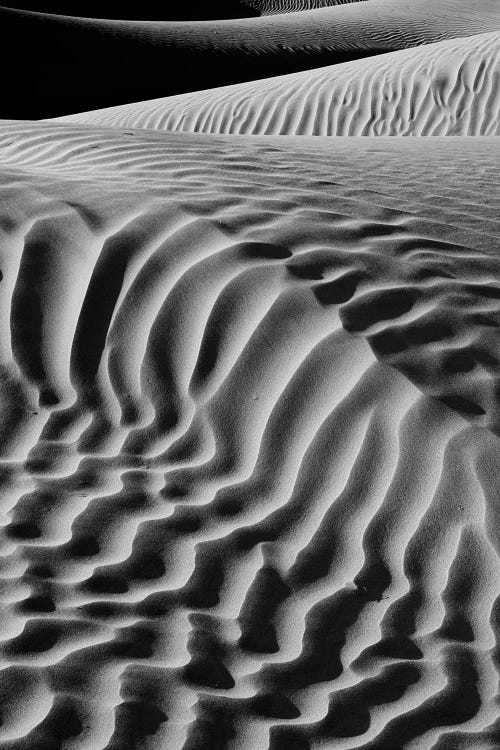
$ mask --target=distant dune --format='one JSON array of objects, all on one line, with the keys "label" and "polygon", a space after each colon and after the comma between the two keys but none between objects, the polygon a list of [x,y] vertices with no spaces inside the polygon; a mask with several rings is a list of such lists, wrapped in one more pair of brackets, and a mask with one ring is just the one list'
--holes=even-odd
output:
[{"label": "distant dune", "polygon": [[442,42],[348,63],[275,78],[71,116],[61,119],[68,122],[85,122],[101,126],[228,134],[368,136],[377,135],[427,136],[432,135],[500,135],[500,32]]},{"label": "distant dune", "polygon": [[498,717],[500,421],[499,400],[500,260],[497,253],[500,140],[493,138],[325,138],[198,135],[45,123],[0,123],[1,339],[0,356],[2,525],[0,654],[1,742],[8,750],[81,748],[85,750],[190,750],[443,749],[498,748],[500,741]]},{"label": "distant dune", "polygon": [[287,13],[367,0],[211,0],[207,2],[200,0],[191,0],[185,3],[168,3],[157,0],[143,0],[137,4],[125,3],[120,0],[20,0],[15,3],[15,8],[35,12],[86,18],[167,21],[219,20],[282,13]]},{"label": "distant dune", "polygon": [[[176,3],[157,0],[143,0],[137,3],[127,3],[122,0],[21,0],[13,4],[16,10],[25,10],[40,13],[87,18],[132,20],[143,21],[177,21],[210,20],[247,17],[253,17],[261,15],[258,5],[258,0],[190,0],[190,2]],[[329,3],[325,3],[319,0],[320,6],[324,4],[336,4],[336,0]]]},{"label": "distant dune", "polygon": [[258,11],[259,15],[270,15],[308,10],[356,2],[361,2],[367,0],[244,0],[247,6]]},{"label": "distant dune", "polygon": [[[27,118],[46,118],[262,78],[318,67],[451,38],[500,30],[500,5],[494,0],[450,0],[410,2],[406,0],[368,0],[329,8],[258,18],[187,23],[88,20],[0,9],[0,60],[2,69],[10,71],[2,83],[3,116]],[[21,49],[29,49],[33,65],[13,65]]]}]

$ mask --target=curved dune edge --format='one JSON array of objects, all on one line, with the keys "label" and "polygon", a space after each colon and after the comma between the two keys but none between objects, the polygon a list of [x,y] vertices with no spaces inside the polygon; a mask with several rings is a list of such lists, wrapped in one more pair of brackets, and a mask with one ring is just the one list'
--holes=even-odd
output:
[{"label": "curved dune edge", "polygon": [[212,137],[5,121],[0,126],[2,268],[0,395],[7,408],[0,428],[1,474],[4,497],[0,648],[4,664],[1,739],[7,746],[50,750],[70,742],[86,750],[118,750],[133,741],[154,748],[193,750],[225,742],[243,750],[328,747],[379,750],[412,746],[462,749],[498,745],[497,706],[500,572],[498,354],[500,263],[493,243],[498,234],[498,138],[366,139]]},{"label": "curved dune edge", "polygon": [[[188,3],[180,5],[170,4],[159,9],[158,3],[144,0],[137,7],[127,6],[116,0],[89,0],[85,2],[79,0],[18,0],[15,4],[15,10],[24,10],[41,14],[64,15],[83,18],[143,20],[162,21],[178,21],[217,20],[251,17],[258,15],[278,14],[308,10],[354,2],[361,2],[367,0],[212,0],[206,4]],[[10,7],[8,2],[5,7]]]},{"label": "curved dune edge", "polygon": [[11,3],[6,2],[4,7],[10,10],[34,13],[42,20],[42,16],[63,16],[75,19],[124,20],[134,22],[191,22],[255,17],[260,15],[259,9],[253,7],[245,0],[212,0],[208,3],[190,3],[161,5],[155,0],[143,0],[139,5],[125,4],[119,0],[17,0]]},{"label": "curved dune edge", "polygon": [[485,136],[500,135],[500,31],[435,44],[311,71],[226,87],[63,117],[62,121],[125,128],[144,128],[174,131],[250,135],[401,136],[460,135]]},{"label": "curved dune edge", "polygon": [[[454,38],[500,30],[500,7],[495,0],[476,0],[473,5],[467,0],[421,0],[417,4],[404,0],[370,0],[314,10],[255,18],[187,23],[106,21],[46,15],[0,8],[0,66],[9,71],[2,88],[2,111],[5,116],[24,119],[40,119],[203,89],[305,70]],[[37,67],[11,65],[17,58],[19,49],[28,49]]]},{"label": "curved dune edge", "polygon": [[262,15],[272,15],[303,11],[357,2],[365,2],[368,0],[245,0],[247,6],[258,11]]}]

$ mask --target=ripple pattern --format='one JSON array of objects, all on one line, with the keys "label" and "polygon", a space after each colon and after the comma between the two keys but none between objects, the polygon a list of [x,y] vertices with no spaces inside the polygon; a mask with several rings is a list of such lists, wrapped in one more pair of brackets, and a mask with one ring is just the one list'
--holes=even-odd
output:
[{"label": "ripple pattern", "polygon": [[376,139],[282,141],[278,138],[226,139],[28,123],[3,123],[0,128],[1,214],[0,482],[2,489],[0,580],[1,748],[7,750],[125,750],[151,748],[194,750],[432,749],[496,748],[500,745],[498,714],[500,415],[498,397],[499,282],[496,139]]},{"label": "ripple pattern", "polygon": [[366,0],[277,0],[246,0],[246,5],[256,10],[262,15],[272,15],[302,11],[338,5],[347,4],[354,2],[361,2]]},{"label": "ripple pattern", "polygon": [[60,118],[67,122],[84,122],[101,126],[144,128],[189,132],[256,135],[390,136],[494,136],[500,134],[500,32],[494,32],[424,46],[315,70],[145,102],[142,102]]}]

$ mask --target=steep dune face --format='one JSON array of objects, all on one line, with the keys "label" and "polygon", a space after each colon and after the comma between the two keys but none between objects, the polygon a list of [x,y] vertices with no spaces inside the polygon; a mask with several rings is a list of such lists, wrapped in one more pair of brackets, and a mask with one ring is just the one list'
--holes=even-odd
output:
[{"label": "steep dune face", "polygon": [[173,97],[128,105],[61,118],[68,122],[84,122],[104,126],[225,134],[363,136],[500,135],[500,31],[435,44],[311,71]]},{"label": "steep dune face", "polygon": [[7,407],[0,434],[1,479],[5,494],[1,567],[2,743],[9,750],[164,748],[172,750],[322,748],[495,748],[499,745],[498,711],[500,419],[497,396],[500,262],[494,240],[498,235],[498,138],[360,139],[224,137],[10,122],[0,125],[2,267],[0,395]]},{"label": "steep dune face", "polygon": [[[256,18],[193,23],[113,21],[82,19],[0,9],[0,61],[3,69],[11,72],[3,81],[3,116],[38,119],[181,93],[339,63],[371,55],[457,37],[489,32],[500,29],[500,8],[495,0],[482,0],[471,5],[467,0],[423,0],[416,4],[404,0],[371,0],[302,12]],[[12,66],[21,49],[29,49],[33,66]]]}]

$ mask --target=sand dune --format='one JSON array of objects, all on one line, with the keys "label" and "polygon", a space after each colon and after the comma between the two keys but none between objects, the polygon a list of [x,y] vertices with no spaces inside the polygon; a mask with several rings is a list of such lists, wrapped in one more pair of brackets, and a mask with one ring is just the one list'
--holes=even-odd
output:
[{"label": "sand dune", "polygon": [[498,346],[498,138],[297,138],[192,135],[43,123],[3,122],[0,126],[1,329],[0,394],[4,408],[0,437],[4,494],[1,567],[2,747],[15,750],[167,748],[171,750],[361,748],[365,750],[498,748],[498,597],[500,593]]},{"label": "sand dune", "polygon": [[85,122],[97,125],[125,128],[149,128],[173,131],[257,135],[325,135],[340,136],[407,135],[418,136],[441,135],[500,135],[500,31],[430,45],[353,62],[285,76],[86,113],[62,118],[66,122]]},{"label": "sand dune", "polygon": [[199,2],[195,0],[188,3],[176,4],[172,3],[160,5],[156,0],[144,0],[139,4],[125,4],[117,0],[87,0],[83,3],[78,0],[19,0],[15,5],[15,9],[50,14],[87,18],[132,20],[173,21],[217,20],[253,17],[263,15],[294,12],[366,0],[212,0],[208,2]]},{"label": "sand dune", "polygon": [[[497,0],[361,0],[334,6],[326,0],[220,2],[176,7],[168,22],[153,21],[156,10],[145,4],[134,9],[142,20],[105,20],[114,3],[71,5],[71,17],[0,8],[4,114],[54,118],[48,122],[0,121],[0,481],[3,491],[0,526],[0,748],[17,750],[498,750],[500,653],[500,378],[499,138],[500,7]],[[32,63],[26,74],[14,63],[25,48]],[[36,10],[65,12],[55,1]]]},{"label": "sand dune", "polygon": [[271,15],[295,12],[320,8],[327,7],[355,2],[361,2],[367,0],[246,0],[247,6],[258,11],[260,15]]},{"label": "sand dune", "polygon": [[[0,64],[9,74],[4,80],[2,95],[4,116],[37,119],[62,115],[289,73],[457,37],[500,30],[500,7],[496,0],[477,0],[472,4],[467,0],[421,0],[417,4],[406,0],[369,0],[302,12],[246,19],[193,22],[151,22],[91,20],[0,9]],[[32,66],[12,66],[21,49],[30,49],[30,58],[37,63]]]},{"label": "sand dune", "polygon": [[[189,21],[255,17],[260,14],[258,7],[253,7],[249,0],[210,0],[210,2],[199,2],[195,0],[188,3],[160,3],[155,0],[142,0],[141,4],[124,3],[119,0],[20,0],[12,4],[16,10],[24,10],[40,13],[87,18],[132,20],[143,21],[147,20],[156,21]],[[330,4],[336,4],[333,0]]]}]

